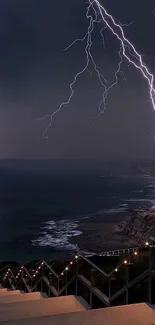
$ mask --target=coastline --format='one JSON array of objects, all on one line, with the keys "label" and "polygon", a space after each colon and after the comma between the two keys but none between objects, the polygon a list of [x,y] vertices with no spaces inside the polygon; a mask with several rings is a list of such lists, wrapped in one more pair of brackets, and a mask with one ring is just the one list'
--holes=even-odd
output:
[{"label": "coastline", "polygon": [[[81,250],[88,252],[93,252],[98,254],[104,251],[109,250],[118,249],[128,247],[131,245],[131,239],[129,242],[129,238],[127,236],[118,234],[116,231],[116,222],[112,221],[110,222],[106,222],[101,219],[101,217],[96,218],[98,219],[95,218],[95,220],[91,219],[86,221],[80,221],[82,222],[78,225],[78,229],[83,233],[78,236],[72,237],[70,237],[70,242],[75,245],[77,244],[78,248]],[[135,243],[132,243],[133,247]],[[122,216],[121,221],[123,218]]]}]

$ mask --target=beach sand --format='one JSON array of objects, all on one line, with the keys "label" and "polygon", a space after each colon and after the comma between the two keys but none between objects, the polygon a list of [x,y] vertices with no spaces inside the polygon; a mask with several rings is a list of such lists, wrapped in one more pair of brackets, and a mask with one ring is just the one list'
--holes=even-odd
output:
[{"label": "beach sand", "polygon": [[79,230],[83,233],[79,236],[70,238],[70,242],[74,244],[77,244],[80,249],[97,253],[100,253],[107,250],[110,250],[122,248],[136,246],[136,242],[132,241],[126,236],[118,234],[116,224],[113,222],[107,223],[109,222],[103,222],[103,221],[99,216],[98,220],[96,217],[94,221],[92,219],[80,223],[79,226]]}]

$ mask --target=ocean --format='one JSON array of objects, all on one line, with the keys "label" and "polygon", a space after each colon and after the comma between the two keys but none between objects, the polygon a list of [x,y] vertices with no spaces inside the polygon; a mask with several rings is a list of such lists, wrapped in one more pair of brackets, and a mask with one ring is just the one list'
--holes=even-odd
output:
[{"label": "ocean", "polygon": [[0,260],[13,260],[26,261],[38,259],[53,259],[68,258],[69,255],[79,249],[84,251],[101,252],[107,249],[117,248],[125,244],[123,239],[113,235],[114,231],[114,226],[123,219],[127,212],[128,208],[146,207],[151,208],[154,204],[155,180],[151,178],[139,177],[102,177],[98,172],[52,172],[48,170],[36,170],[0,169]]}]

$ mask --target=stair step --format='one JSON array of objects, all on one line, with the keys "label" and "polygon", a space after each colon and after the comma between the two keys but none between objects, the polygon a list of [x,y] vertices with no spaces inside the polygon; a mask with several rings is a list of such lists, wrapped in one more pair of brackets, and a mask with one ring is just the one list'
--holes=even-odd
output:
[{"label": "stair step", "polygon": [[4,289],[1,289],[0,291],[0,298],[1,296],[10,295],[17,295],[21,293],[20,290],[9,290],[1,291],[2,290]]},{"label": "stair step", "polygon": [[33,318],[47,316],[59,314],[64,314],[74,312],[85,311],[85,309],[79,301],[73,296],[60,296],[62,297],[57,297],[37,300],[31,301],[19,302],[15,302],[7,304],[0,304],[0,323],[2,322],[6,322],[16,320],[29,318]]},{"label": "stair step", "polygon": [[6,295],[0,296],[0,304],[9,303],[18,302],[31,301],[36,300],[43,299],[43,296],[39,293],[41,292],[34,292],[30,293],[22,293],[24,294],[20,293],[15,295],[8,295],[10,294]]},{"label": "stair step", "polygon": [[67,314],[56,315],[43,317],[38,317],[30,319],[13,320],[6,323],[0,323],[2,325],[65,325],[95,325],[130,325],[135,325],[139,324],[150,325],[155,325],[155,312],[148,306],[144,303],[137,304],[111,307],[87,311],[79,312],[74,312]]},{"label": "stair step", "polygon": [[7,289],[5,288],[0,288],[0,293],[7,292]]}]

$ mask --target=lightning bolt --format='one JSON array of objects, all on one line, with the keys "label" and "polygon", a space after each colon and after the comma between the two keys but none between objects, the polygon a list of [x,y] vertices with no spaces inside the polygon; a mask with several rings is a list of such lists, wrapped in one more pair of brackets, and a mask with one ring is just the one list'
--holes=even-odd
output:
[{"label": "lightning bolt", "polygon": [[[106,9],[102,6],[98,0],[94,0],[95,3],[100,13],[102,19],[105,24],[112,33],[120,42],[122,46],[122,49],[124,58],[138,70],[139,70],[148,83],[150,98],[152,105],[152,106],[155,111],[155,100],[154,96],[155,92],[154,85],[154,78],[153,74],[151,74],[148,68],[144,63],[141,54],[139,54],[134,46],[125,36],[122,26],[116,22],[112,15],[109,14]],[[133,51],[133,53],[132,57],[129,56],[131,51]],[[134,61],[133,60],[133,56],[138,60]],[[126,49],[130,49],[128,54]]]},{"label": "lightning bolt", "polygon": [[[116,85],[118,81],[118,77],[119,73],[123,74],[121,70],[121,66],[124,59],[132,66],[138,71],[139,71],[148,84],[149,97],[154,111],[155,109],[155,99],[154,78],[153,74],[151,74],[147,65],[143,62],[142,55],[137,51],[135,47],[125,36],[123,27],[131,25],[132,21],[130,24],[123,24],[118,21],[118,19],[114,18],[98,0],[88,0],[88,3],[86,13],[86,17],[89,23],[87,31],[83,38],[79,38],[73,41],[65,50],[67,50],[77,42],[86,42],[85,52],[85,56],[86,60],[84,67],[74,76],[73,80],[70,85],[70,92],[67,100],[62,102],[58,108],[52,113],[40,118],[36,118],[35,120],[39,120],[48,119],[50,120],[43,134],[44,138],[48,139],[47,133],[49,129],[52,124],[53,118],[64,106],[69,105],[73,96],[75,91],[74,87],[78,78],[84,73],[89,70],[90,63],[98,77],[100,83],[103,88],[103,92],[102,99],[99,104],[99,112],[98,117],[105,112],[106,106],[106,102],[109,91]],[[107,86],[108,82],[100,71],[98,70],[97,65],[91,51],[93,43],[92,42],[92,33],[93,33],[95,24],[101,24],[102,26],[100,32],[104,48],[105,48],[105,41],[103,31],[107,28],[118,41],[120,45],[120,49],[118,52],[119,59],[117,72],[116,70],[115,75],[115,81],[109,86]],[[88,120],[91,121],[92,117]]]},{"label": "lightning bolt", "polygon": [[[39,118],[36,118],[37,121],[42,120],[49,118],[50,120],[43,134],[43,138],[48,139],[47,133],[52,123],[54,115],[58,113],[62,108],[64,106],[68,105],[70,102],[73,96],[75,91],[73,87],[75,84],[79,76],[83,74],[86,71],[91,71],[88,69],[90,62],[91,62],[102,86],[103,86],[106,91],[106,88],[105,83],[107,83],[107,81],[97,68],[97,66],[91,53],[92,41],[92,34],[94,30],[94,25],[95,23],[99,23],[98,18],[99,13],[95,10],[93,3],[90,2],[92,1],[89,1],[86,13],[86,17],[89,22],[88,29],[84,37],[83,38],[79,38],[75,40],[68,46],[64,49],[65,51],[69,49],[71,47],[77,42],[83,42],[85,39],[86,41],[85,53],[86,57],[86,62],[83,68],[75,75],[73,80],[71,84],[70,85],[70,92],[69,96],[67,100],[62,102],[58,108],[52,114],[48,114],[43,117]],[[93,12],[95,13],[94,18],[90,11],[91,8],[93,8]]]}]

